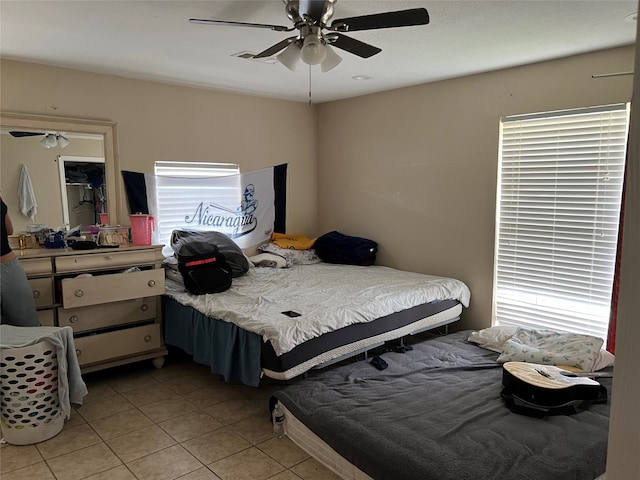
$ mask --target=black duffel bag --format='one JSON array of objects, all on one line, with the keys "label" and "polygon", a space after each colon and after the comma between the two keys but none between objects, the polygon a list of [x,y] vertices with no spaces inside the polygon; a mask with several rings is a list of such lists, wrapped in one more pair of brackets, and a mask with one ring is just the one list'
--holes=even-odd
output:
[{"label": "black duffel bag", "polygon": [[178,268],[184,281],[185,287],[191,294],[200,295],[221,292],[230,289],[232,282],[232,270],[225,258],[216,245],[203,242],[189,242],[181,245],[176,253]]},{"label": "black duffel bag", "polygon": [[377,243],[369,239],[358,237],[345,235],[336,231],[332,231],[317,238],[313,247],[316,251],[317,255],[325,262],[330,263],[369,266],[375,263],[377,248]]}]

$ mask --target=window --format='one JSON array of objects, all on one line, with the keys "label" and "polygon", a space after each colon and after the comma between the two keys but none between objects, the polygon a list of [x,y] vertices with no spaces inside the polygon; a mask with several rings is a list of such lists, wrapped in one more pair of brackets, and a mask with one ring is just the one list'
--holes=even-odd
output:
[{"label": "window", "polygon": [[[171,254],[171,250],[166,248],[170,246],[170,236],[172,231],[177,228],[194,228],[185,222],[184,216],[176,206],[193,203],[204,197],[214,200],[223,205],[228,203],[230,195],[233,202],[237,202],[237,186],[233,188],[222,188],[218,182],[215,187],[205,183],[195,187],[191,185],[187,188],[174,181],[169,182],[157,181],[155,186],[156,206],[157,210],[155,214],[156,222],[156,242],[166,245],[164,252]],[[158,176],[173,177],[202,178],[236,175],[240,172],[237,164],[155,161],[154,173]]]},{"label": "window", "polygon": [[503,118],[500,125],[500,141],[493,310],[494,324],[551,329],[593,335],[606,339],[607,335],[615,261],[628,128],[629,106],[623,104],[610,106]]}]

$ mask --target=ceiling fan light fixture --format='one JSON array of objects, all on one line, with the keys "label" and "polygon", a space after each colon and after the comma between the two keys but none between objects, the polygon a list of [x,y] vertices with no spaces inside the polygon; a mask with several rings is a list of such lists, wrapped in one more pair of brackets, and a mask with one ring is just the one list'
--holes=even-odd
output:
[{"label": "ceiling fan light fixture", "polygon": [[305,37],[300,53],[303,62],[309,65],[316,65],[322,63],[325,59],[327,55],[327,50],[325,45],[323,45],[319,37],[315,35],[309,35]]},{"label": "ceiling fan light fixture", "polygon": [[61,134],[57,134],[59,135],[56,135],[57,144],[62,148],[64,148],[69,145],[69,140]]},{"label": "ceiling fan light fixture", "polygon": [[322,61],[321,66],[321,70],[323,73],[329,71],[338,65],[343,59],[335,52],[335,50],[328,45],[325,45],[326,53],[326,58]]},{"label": "ceiling fan light fixture", "polygon": [[283,66],[294,72],[300,60],[300,49],[298,45],[293,41],[289,46],[287,46],[283,52],[276,56],[276,58]]},{"label": "ceiling fan light fixture", "polygon": [[41,146],[45,148],[51,148],[57,146],[58,143],[54,134],[49,133],[44,136],[44,137],[40,142]]}]

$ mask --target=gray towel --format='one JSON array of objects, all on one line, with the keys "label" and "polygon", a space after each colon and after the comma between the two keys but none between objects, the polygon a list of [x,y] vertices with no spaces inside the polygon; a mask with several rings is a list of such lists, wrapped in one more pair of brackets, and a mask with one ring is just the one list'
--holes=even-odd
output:
[{"label": "gray towel", "polygon": [[82,378],[76,354],[72,328],[68,326],[64,327],[19,327],[8,325],[0,325],[0,348],[18,348],[33,345],[45,340],[49,341],[56,349],[58,364],[58,394],[61,408],[68,419],[71,414],[71,404],[82,405],[83,399],[88,393],[86,386]]}]

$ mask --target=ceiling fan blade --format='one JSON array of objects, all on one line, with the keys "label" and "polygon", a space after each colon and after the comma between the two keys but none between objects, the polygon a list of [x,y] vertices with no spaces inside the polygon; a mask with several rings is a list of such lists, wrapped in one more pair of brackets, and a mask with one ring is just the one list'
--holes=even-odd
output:
[{"label": "ceiling fan blade", "polygon": [[44,135],[44,133],[36,132],[16,131],[9,131],[9,134],[14,137],[18,138],[22,137],[26,137]]},{"label": "ceiling fan blade", "polygon": [[189,19],[189,23],[209,25],[228,26],[237,26],[244,27],[261,28],[268,29],[276,31],[292,31],[295,27],[289,27],[278,25],[263,24],[253,23],[239,22],[229,21],[211,20],[203,19],[193,19]]},{"label": "ceiling fan blade", "polygon": [[375,14],[338,19],[332,21],[330,29],[333,30],[350,32],[354,31],[389,28],[429,24],[429,16],[427,10],[423,8],[414,8],[405,10]]},{"label": "ceiling fan blade", "polygon": [[291,43],[298,38],[294,36],[285,39],[280,42],[253,56],[252,58],[263,58],[272,56],[279,52],[285,48]]},{"label": "ceiling fan blade", "polygon": [[334,34],[338,37],[330,45],[352,53],[363,58],[368,58],[382,51],[380,48],[368,44],[344,35],[338,34]]}]

